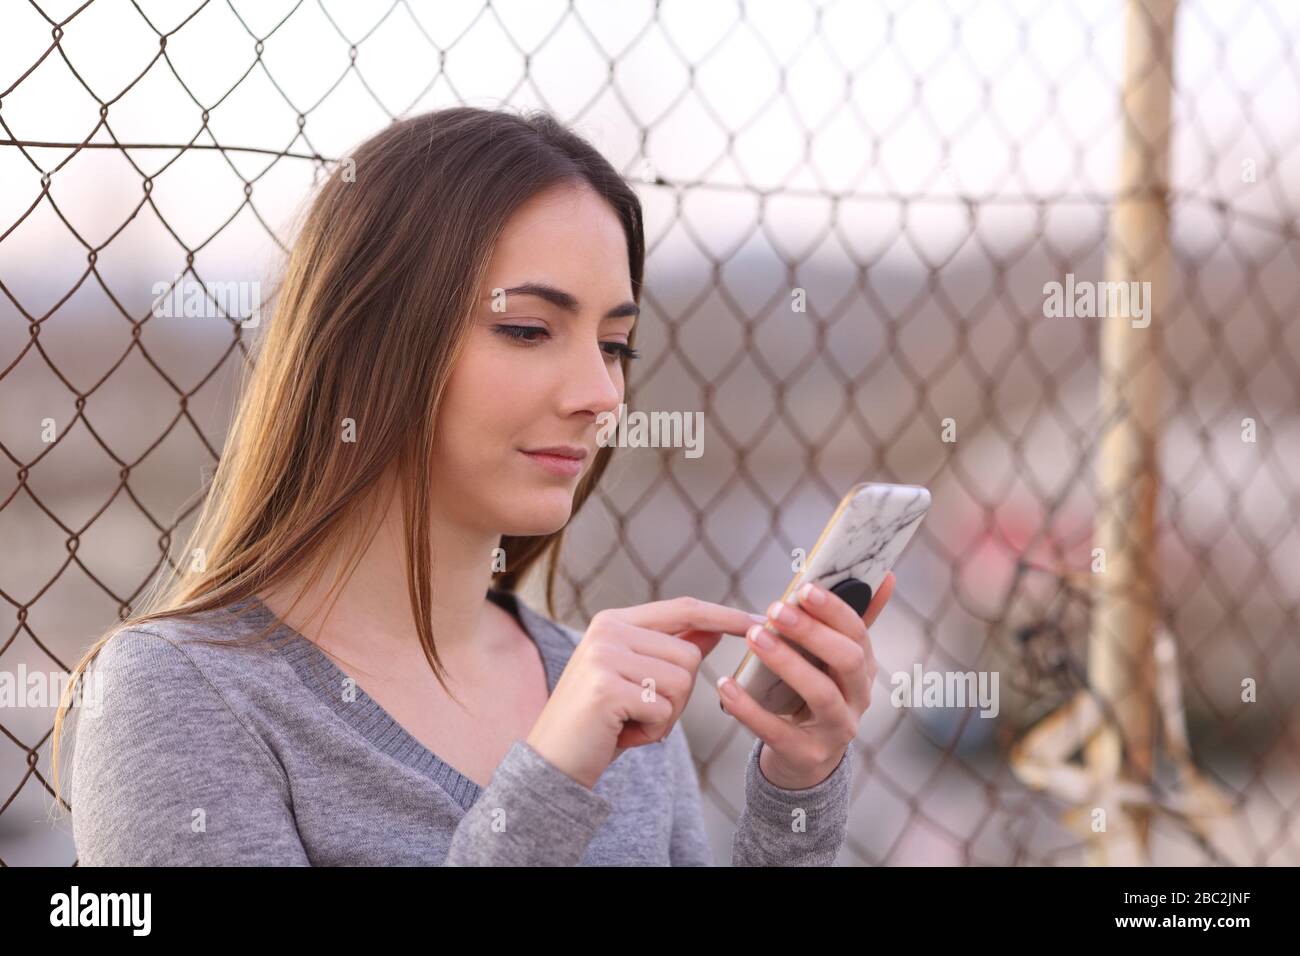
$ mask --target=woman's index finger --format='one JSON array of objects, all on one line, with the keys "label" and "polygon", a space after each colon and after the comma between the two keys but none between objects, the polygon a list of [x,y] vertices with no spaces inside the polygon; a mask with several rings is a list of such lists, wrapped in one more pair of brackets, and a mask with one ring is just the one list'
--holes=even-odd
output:
[{"label": "woman's index finger", "polygon": [[689,630],[710,631],[743,636],[754,623],[766,620],[763,616],[724,605],[686,596],[641,604],[613,610],[618,619],[639,626],[671,634]]}]

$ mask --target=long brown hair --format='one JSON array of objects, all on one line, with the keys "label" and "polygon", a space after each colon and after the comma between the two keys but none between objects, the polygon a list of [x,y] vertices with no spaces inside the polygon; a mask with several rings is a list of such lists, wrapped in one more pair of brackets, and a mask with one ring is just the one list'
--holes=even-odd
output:
[{"label": "long brown hair", "polygon": [[[87,651],[68,680],[56,717],[51,764],[57,798],[59,744],[69,704],[86,669],[114,634],[151,620],[224,608],[307,568],[314,582],[335,549],[352,547],[335,587],[344,583],[368,544],[344,541],[347,527],[378,527],[359,512],[365,501],[386,508],[369,493],[392,464],[400,481],[409,600],[420,643],[439,682],[446,686],[431,627],[430,504],[426,476],[440,401],[464,344],[494,245],[512,212],[541,190],[567,181],[591,187],[614,208],[626,235],[632,295],[640,303],[645,253],[640,201],[628,183],[592,145],[543,111],[521,114],[457,106],[396,121],[336,165],[313,198],[277,285],[273,318],[265,326],[214,476],[183,554],[198,560],[171,566],[172,575],[140,612],[124,618]],[[546,558],[545,601],[553,618],[556,562],[565,532],[501,539],[506,569],[493,574],[493,587],[512,592],[533,565]],[[614,444],[602,444],[575,492],[573,514],[581,508],[607,467]],[[350,418],[365,441],[340,442],[343,419]],[[270,635],[271,627],[224,643],[252,643]]]}]

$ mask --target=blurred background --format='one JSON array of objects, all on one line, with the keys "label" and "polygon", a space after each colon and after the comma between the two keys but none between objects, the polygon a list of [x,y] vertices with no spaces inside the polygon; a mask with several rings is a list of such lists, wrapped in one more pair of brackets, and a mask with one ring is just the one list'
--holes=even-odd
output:
[{"label": "blurred background", "polygon": [[[759,610],[785,591],[797,548],[810,549],[844,491],[859,480],[927,485],[935,504],[899,565],[896,595],[871,633],[881,673],[851,758],[858,762],[845,865],[1290,864],[1300,863],[1300,320],[1300,53],[1300,7],[1288,0],[839,2],[680,0],[343,3],[320,0],[4,0],[0,5],[0,596],[0,674],[67,671],[177,554],[195,515],[195,498],[219,454],[253,336],[236,318],[153,317],[154,285],[177,280],[271,284],[295,217],[331,165],[394,118],[451,105],[549,110],[590,139],[636,186],[645,208],[649,260],[629,409],[703,412],[704,455],[668,448],[620,448],[601,489],[572,524],[561,570],[559,619],[582,629],[596,610],[685,594]],[[71,825],[52,822],[47,774],[54,709],[21,694],[0,708],[0,861],[7,865],[72,865]],[[715,858],[726,864],[753,735],[718,710],[709,682],[736,667],[740,642],[726,642],[708,659],[684,721],[698,763]],[[1044,314],[1045,283],[1151,280],[1157,305],[1150,325]],[[891,706],[891,674],[996,671],[1002,696],[996,719],[967,708]]]}]

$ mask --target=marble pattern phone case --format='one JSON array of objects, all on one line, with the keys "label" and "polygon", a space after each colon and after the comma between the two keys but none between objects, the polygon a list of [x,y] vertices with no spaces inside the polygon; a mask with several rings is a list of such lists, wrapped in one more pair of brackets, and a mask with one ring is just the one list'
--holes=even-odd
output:
[{"label": "marble pattern phone case", "polygon": [[[874,594],[914,534],[930,504],[930,491],[920,486],[861,483],[848,490],[805,561],[804,569],[797,573],[781,598],[788,601],[805,582],[812,581],[828,589],[854,578],[866,584]],[[768,710],[778,714],[794,714],[804,704],[801,696],[764,665],[752,651],[748,651],[735,672],[734,679]],[[796,645],[791,644],[819,668],[825,669],[822,662]]]}]

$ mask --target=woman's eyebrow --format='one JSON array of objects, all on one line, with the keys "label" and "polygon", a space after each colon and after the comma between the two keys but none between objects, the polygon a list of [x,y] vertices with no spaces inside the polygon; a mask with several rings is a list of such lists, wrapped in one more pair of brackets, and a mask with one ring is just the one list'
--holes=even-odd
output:
[{"label": "woman's eyebrow", "polygon": [[[536,282],[529,282],[503,290],[505,295],[530,295],[540,297],[567,312],[577,314],[580,310],[580,303],[572,294],[548,284]],[[608,319],[639,315],[640,309],[636,302],[628,301],[609,309],[602,318]]]}]

